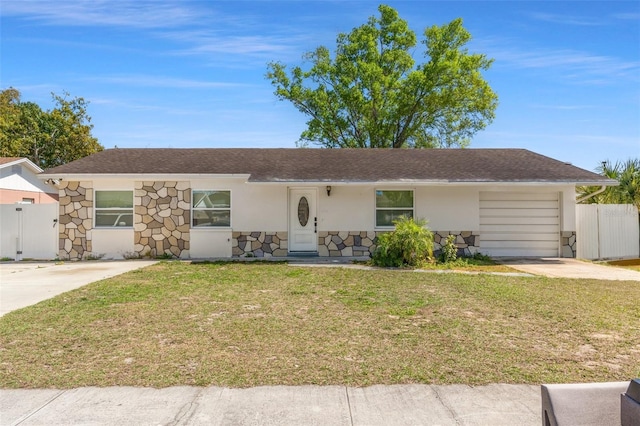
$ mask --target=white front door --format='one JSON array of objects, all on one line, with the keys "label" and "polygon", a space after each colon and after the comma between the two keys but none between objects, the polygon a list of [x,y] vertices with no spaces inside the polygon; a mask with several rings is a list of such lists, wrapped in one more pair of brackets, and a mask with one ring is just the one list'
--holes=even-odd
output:
[{"label": "white front door", "polygon": [[316,206],[317,190],[314,188],[307,188],[303,189],[289,189],[289,252],[317,252],[317,227]]}]

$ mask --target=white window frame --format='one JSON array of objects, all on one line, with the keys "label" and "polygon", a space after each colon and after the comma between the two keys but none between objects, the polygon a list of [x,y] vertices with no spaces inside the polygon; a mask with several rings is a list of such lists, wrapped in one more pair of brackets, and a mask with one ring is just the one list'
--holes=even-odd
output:
[{"label": "white window frame", "polygon": [[[383,210],[411,210],[411,217],[415,219],[415,190],[408,188],[399,188],[387,189],[375,188],[374,191],[374,225],[375,229],[393,229],[396,227],[393,225],[378,225],[377,221],[378,211]],[[379,191],[384,192],[410,192],[412,197],[412,208],[396,207],[377,207],[377,194]]]},{"label": "white window frame", "polygon": [[[135,217],[134,214],[135,206],[135,202],[134,191],[129,189],[94,189],[93,208],[93,219],[94,229],[132,229],[134,224]],[[98,199],[97,192],[131,192],[132,207],[119,207],[101,208],[97,206]],[[118,221],[115,222],[114,225],[106,226],[97,224],[98,216],[98,212],[113,211],[129,210],[132,218],[132,225],[117,225]]]},{"label": "white window frame", "polygon": [[[192,189],[191,196],[191,219],[190,228],[196,230],[203,230],[207,229],[209,230],[232,229],[232,210],[233,202],[232,197],[233,197],[231,189]],[[194,205],[195,199],[195,192],[225,192],[229,193],[229,207],[196,208]],[[229,211],[229,225],[202,225],[198,226],[194,225],[194,211]]]}]

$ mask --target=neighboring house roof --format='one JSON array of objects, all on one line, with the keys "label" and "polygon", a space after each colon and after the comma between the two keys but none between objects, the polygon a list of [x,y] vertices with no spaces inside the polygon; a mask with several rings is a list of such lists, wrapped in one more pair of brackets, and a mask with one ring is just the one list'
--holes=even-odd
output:
[{"label": "neighboring house roof", "polygon": [[35,192],[53,194],[57,194],[57,189],[47,184],[38,178],[40,174],[43,170],[29,159],[20,157],[0,157],[0,190]]},{"label": "neighboring house roof", "polygon": [[540,182],[569,183],[583,185],[613,185],[618,182],[575,166],[523,149],[312,149],[308,148],[276,149],[243,148],[177,149],[109,149],[44,172],[45,177],[63,177],[67,175],[109,175],[168,174],[249,175],[250,182],[346,182],[440,182],[445,183]]},{"label": "neighboring house roof", "polygon": [[15,165],[22,164],[27,167],[30,168],[33,173],[41,173],[43,170],[38,166],[27,158],[19,157],[0,157],[0,169],[11,166]]}]

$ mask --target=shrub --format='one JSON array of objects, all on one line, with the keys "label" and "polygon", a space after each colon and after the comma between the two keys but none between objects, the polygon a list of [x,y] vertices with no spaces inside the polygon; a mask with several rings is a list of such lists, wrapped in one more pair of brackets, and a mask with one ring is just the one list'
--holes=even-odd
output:
[{"label": "shrub", "polygon": [[381,235],[377,239],[377,246],[372,258],[373,264],[377,266],[390,267],[401,267],[405,266],[416,267],[423,265],[433,256],[433,234],[426,226],[426,220],[414,220],[413,218],[401,217],[394,222],[395,230]]},{"label": "shrub", "polygon": [[445,263],[454,262],[457,258],[457,246],[455,245],[456,237],[455,235],[448,235],[445,242],[442,246],[441,251],[441,255],[440,257],[442,262]]}]

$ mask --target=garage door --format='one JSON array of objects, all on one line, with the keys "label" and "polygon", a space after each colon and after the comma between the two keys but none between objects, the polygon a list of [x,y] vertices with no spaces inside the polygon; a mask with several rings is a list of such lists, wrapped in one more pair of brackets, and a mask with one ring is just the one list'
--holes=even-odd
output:
[{"label": "garage door", "polygon": [[480,251],[491,256],[516,256],[557,257],[559,253],[560,219],[559,210],[559,196],[557,192],[548,193],[480,192]]}]

